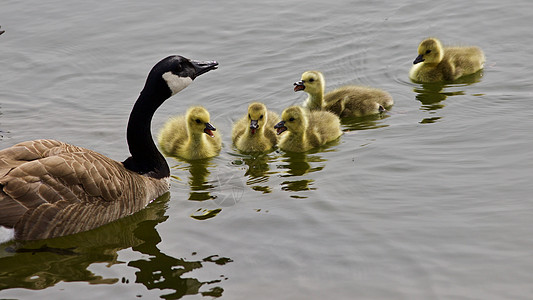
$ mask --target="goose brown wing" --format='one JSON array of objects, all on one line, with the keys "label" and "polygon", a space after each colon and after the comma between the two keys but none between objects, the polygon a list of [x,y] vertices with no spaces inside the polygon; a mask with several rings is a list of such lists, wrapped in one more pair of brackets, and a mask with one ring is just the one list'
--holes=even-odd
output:
[{"label": "goose brown wing", "polygon": [[54,222],[57,216],[74,207],[107,206],[121,197],[125,188],[130,185],[126,177],[127,173],[120,163],[110,159],[96,152],[56,141],[46,140],[38,140],[18,144],[10,148],[0,151],[0,225],[11,227],[17,226],[18,235],[20,232],[17,223],[29,228],[33,227],[54,228],[50,224]]}]

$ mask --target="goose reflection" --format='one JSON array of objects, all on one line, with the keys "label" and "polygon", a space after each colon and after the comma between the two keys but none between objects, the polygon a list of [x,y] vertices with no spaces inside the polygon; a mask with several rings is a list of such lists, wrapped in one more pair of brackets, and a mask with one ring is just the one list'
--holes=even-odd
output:
[{"label": "goose reflection", "polygon": [[12,241],[0,245],[0,290],[23,288],[35,290],[51,287],[60,282],[82,281],[92,284],[130,284],[129,279],[109,278],[99,275],[90,267],[96,263],[106,263],[107,267],[123,263],[118,260],[118,251],[128,248],[144,254],[142,259],[131,261],[126,265],[139,269],[134,282],[143,284],[149,289],[159,289],[173,292],[168,295],[161,295],[162,298],[177,299],[185,295],[200,294],[215,297],[221,296],[223,289],[219,286],[224,278],[219,276],[208,281],[202,281],[193,277],[186,277],[186,273],[204,267],[210,263],[221,265],[231,262],[231,259],[214,255],[201,259],[188,260],[175,258],[163,253],[156,246],[162,240],[155,227],[168,218],[165,213],[170,195],[166,193],[154,201],[145,209],[135,214],[87,232],[53,239],[20,243]]},{"label": "goose reflection", "polygon": [[[421,83],[414,88],[414,92],[418,94],[414,97],[421,102],[421,110],[427,111],[433,113],[446,106],[442,103],[447,97],[452,96],[463,95],[466,93],[462,90],[458,90],[458,89],[481,81],[483,74],[483,69],[475,73],[461,78],[452,82],[447,82]],[[435,116],[433,117],[423,119],[420,123],[433,123],[441,118]]]}]

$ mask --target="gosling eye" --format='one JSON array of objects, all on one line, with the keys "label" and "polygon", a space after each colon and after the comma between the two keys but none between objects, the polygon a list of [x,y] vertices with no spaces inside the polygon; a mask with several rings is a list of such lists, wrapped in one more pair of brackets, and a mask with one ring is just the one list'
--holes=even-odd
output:
[{"label": "gosling eye", "polygon": [[431,53],[431,50],[427,49],[429,50],[426,50],[425,54],[427,54]]},{"label": "gosling eye", "polygon": [[263,114],[262,116],[261,114],[259,119],[263,119]]},{"label": "gosling eye", "polygon": [[249,114],[248,113],[248,118],[251,119],[251,115]]},{"label": "gosling eye", "polygon": [[202,123],[200,119],[196,119],[196,121],[195,119],[196,123],[200,124],[201,123]]},{"label": "gosling eye", "polygon": [[289,120],[291,122],[295,120],[292,116]]},{"label": "gosling eye", "polygon": [[314,82],[314,80],[315,79],[311,78],[307,81],[312,82]]}]

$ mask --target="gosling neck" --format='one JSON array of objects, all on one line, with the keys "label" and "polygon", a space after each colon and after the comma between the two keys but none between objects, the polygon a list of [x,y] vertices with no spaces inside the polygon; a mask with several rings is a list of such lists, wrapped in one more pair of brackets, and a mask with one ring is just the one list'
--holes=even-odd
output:
[{"label": "gosling neck", "polygon": [[321,90],[315,93],[308,93],[308,97],[306,101],[306,106],[311,110],[321,110],[323,105],[324,90]]},{"label": "gosling neck", "polygon": [[151,130],[151,122],[154,114],[158,107],[170,96],[170,92],[166,93],[162,92],[151,92],[144,89],[141,93],[133,108],[129,118],[127,129],[127,142],[131,156],[124,161],[123,163],[126,168],[137,173],[160,179],[170,176],[170,170],[166,161],[162,154],[158,150],[153,140]]},{"label": "gosling neck", "polygon": [[201,132],[196,132],[188,128],[188,136],[189,136],[188,140],[188,144],[197,146],[202,144],[205,138],[206,134],[207,133]]}]

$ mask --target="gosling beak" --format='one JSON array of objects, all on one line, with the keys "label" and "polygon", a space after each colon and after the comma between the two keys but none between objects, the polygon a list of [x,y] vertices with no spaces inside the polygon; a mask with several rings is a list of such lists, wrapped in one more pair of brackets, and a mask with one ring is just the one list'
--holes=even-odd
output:
[{"label": "gosling beak", "polygon": [[205,125],[206,126],[204,130],[204,134],[205,133],[211,137],[212,137],[213,139],[214,135],[212,131],[216,131],[216,128],[212,125],[210,123],[206,122]]},{"label": "gosling beak", "polygon": [[253,134],[255,134],[255,133],[259,127],[258,122],[258,120],[251,120],[250,127],[252,135]]},{"label": "gosling beak", "polygon": [[218,62],[214,61],[207,61],[189,60],[193,66],[195,70],[195,74],[194,77],[196,77],[205,73],[211,70],[214,70],[218,68]]},{"label": "gosling beak", "polygon": [[287,127],[285,127],[285,121],[281,121],[274,126],[274,127],[276,130],[278,135],[282,133],[287,130]]},{"label": "gosling beak", "polygon": [[294,92],[300,91],[305,89],[305,86],[303,80],[296,82],[292,85],[294,85]]},{"label": "gosling beak", "polygon": [[416,64],[424,61],[426,59],[424,59],[422,54],[421,54],[417,56],[413,62],[413,64]]}]

